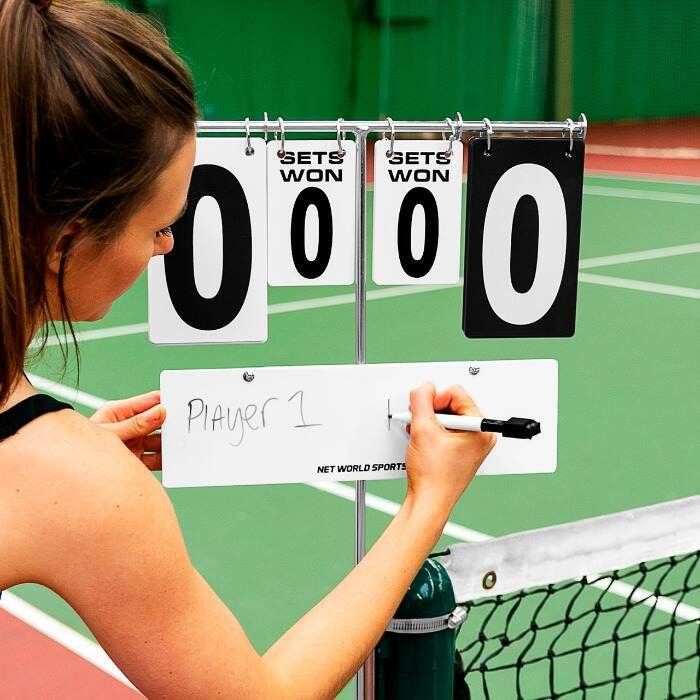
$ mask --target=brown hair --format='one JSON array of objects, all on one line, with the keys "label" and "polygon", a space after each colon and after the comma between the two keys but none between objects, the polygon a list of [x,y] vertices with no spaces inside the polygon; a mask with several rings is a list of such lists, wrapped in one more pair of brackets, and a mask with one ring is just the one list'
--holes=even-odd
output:
[{"label": "brown hair", "polygon": [[[86,233],[106,241],[113,239],[135,211],[151,197],[154,183],[192,129],[198,116],[191,73],[181,59],[171,50],[163,30],[146,18],[100,0],[0,0],[0,405],[4,404],[21,376],[31,335],[40,323],[45,326],[41,346],[45,343],[49,319],[45,278],[47,257],[61,230],[81,219]],[[71,247],[63,252],[58,279],[62,321],[74,333],[63,289],[63,275]]]}]

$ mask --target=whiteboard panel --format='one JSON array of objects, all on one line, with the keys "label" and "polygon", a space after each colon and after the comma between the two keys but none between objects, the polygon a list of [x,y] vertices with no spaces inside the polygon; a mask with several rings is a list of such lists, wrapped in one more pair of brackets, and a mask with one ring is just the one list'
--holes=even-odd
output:
[{"label": "whiteboard panel", "polygon": [[274,367],[227,369],[168,370],[161,373],[161,397],[167,417],[162,430],[163,484],[168,487],[387,479],[405,477],[405,455],[408,437],[403,426],[387,421],[387,404],[390,400],[392,412],[406,411],[411,389],[426,380],[433,382],[438,390],[460,383],[473,397],[487,418],[505,419],[515,416],[539,420],[543,432],[531,440],[500,438],[478,473],[487,474],[550,472],[556,470],[557,444],[557,361],[542,360]]}]

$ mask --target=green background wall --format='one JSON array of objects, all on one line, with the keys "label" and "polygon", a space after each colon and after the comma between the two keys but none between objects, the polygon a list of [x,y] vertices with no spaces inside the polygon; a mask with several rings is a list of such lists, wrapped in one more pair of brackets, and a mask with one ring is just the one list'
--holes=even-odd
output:
[{"label": "green background wall", "polygon": [[574,108],[580,110],[586,108],[594,119],[644,118],[700,114],[700,0],[576,0],[574,12]]},{"label": "green background wall", "polygon": [[132,7],[161,15],[175,47],[193,67],[205,118],[261,118],[265,109],[271,117],[300,118],[442,118],[460,110],[465,118],[538,119],[573,116],[584,110],[592,120],[700,114],[700,0],[259,0],[255,3],[232,0],[133,0]]}]

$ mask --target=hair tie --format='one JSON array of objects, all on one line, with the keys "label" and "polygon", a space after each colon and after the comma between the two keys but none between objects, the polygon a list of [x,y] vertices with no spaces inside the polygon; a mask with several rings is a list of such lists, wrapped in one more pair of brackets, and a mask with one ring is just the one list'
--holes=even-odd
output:
[{"label": "hair tie", "polygon": [[46,13],[52,3],[52,0],[29,0],[35,7],[39,13],[44,14]]}]

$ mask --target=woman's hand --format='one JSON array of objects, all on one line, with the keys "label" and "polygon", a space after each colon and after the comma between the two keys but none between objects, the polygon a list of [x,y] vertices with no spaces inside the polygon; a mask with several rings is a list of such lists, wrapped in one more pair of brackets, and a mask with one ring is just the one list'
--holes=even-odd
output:
[{"label": "woman's hand", "polygon": [[442,426],[435,417],[435,412],[445,412],[461,415],[482,416],[481,411],[461,386],[454,386],[437,394],[434,385],[425,383],[411,392],[410,399],[411,423],[409,427],[410,437],[407,453],[408,496],[416,500],[430,503],[431,507],[445,509],[446,518],[470,482],[477,470],[496,442],[496,434],[449,430]]},{"label": "woman's hand", "polygon": [[161,434],[153,432],[162,426],[165,418],[165,409],[160,403],[160,391],[153,391],[145,394],[121,400],[107,402],[90,417],[103,428],[116,434],[130,451],[151,471],[161,470]]}]

